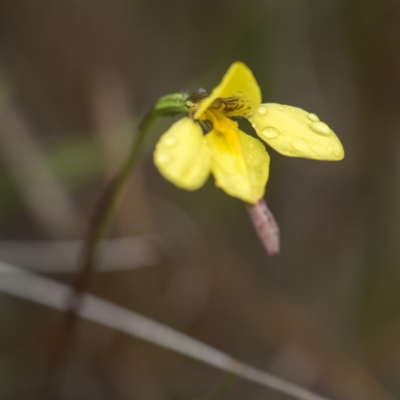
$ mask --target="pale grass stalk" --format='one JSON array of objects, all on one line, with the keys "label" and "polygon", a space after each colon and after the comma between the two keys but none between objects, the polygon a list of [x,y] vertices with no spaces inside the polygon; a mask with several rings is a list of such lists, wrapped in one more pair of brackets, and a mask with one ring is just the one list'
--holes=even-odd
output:
[{"label": "pale grass stalk", "polygon": [[[0,260],[19,266],[32,272],[49,273],[75,273],[80,271],[79,266],[76,261],[81,253],[84,244],[84,240],[66,240],[26,241],[4,240],[0,242]],[[165,257],[162,240],[154,235],[146,235],[129,236],[110,239],[104,239],[99,242],[100,257],[96,272],[103,272],[129,270],[156,266]]]},{"label": "pale grass stalk", "polygon": [[64,186],[58,182],[46,160],[46,155],[39,142],[34,135],[17,106],[11,102],[4,106],[0,112],[0,152],[2,160],[14,182],[32,216],[40,227],[44,228],[51,237],[63,237],[76,234],[82,227],[83,218],[72,205],[68,194]]},{"label": "pale grass stalk", "polygon": [[[328,400],[326,398],[240,361],[221,351],[158,322],[132,311],[87,293],[82,293],[81,302],[77,314],[82,318],[155,344],[205,363],[227,372],[236,374],[241,377],[265,387],[285,394],[299,400]],[[62,311],[68,311],[68,299],[71,288],[64,284],[27,272],[20,268],[0,262],[0,291]]]}]

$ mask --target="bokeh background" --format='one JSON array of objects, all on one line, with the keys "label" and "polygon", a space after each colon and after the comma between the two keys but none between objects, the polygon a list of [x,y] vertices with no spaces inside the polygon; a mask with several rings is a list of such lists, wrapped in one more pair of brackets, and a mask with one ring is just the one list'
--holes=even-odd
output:
[{"label": "bokeh background", "polygon": [[[243,204],[215,187],[211,178],[203,189],[189,194],[164,181],[152,164],[152,152],[157,139],[174,120],[166,118],[154,124],[115,221],[102,269],[90,278],[89,292],[172,327],[259,368],[337,400],[381,400],[400,398],[400,31],[400,3],[395,0],[368,1],[265,0],[241,1],[51,0],[4,0],[0,1],[0,260],[66,284],[73,284],[79,266],[80,242],[106,181],[116,172],[135,136],[137,123],[159,96],[181,90],[212,89],[232,62],[240,59],[252,69],[263,91],[263,101],[294,105],[316,113],[334,129],[344,145],[347,157],[337,164],[283,157],[271,149],[271,173],[265,197],[281,227],[283,252],[276,258],[267,258],[256,237]],[[56,361],[65,314],[0,292],[0,399],[46,399],[49,385],[64,399],[196,399],[221,384],[226,374],[211,367],[93,323],[81,321],[73,328],[66,357]],[[240,379],[225,398],[283,400],[289,397]],[[53,366],[63,364],[56,380]]]}]

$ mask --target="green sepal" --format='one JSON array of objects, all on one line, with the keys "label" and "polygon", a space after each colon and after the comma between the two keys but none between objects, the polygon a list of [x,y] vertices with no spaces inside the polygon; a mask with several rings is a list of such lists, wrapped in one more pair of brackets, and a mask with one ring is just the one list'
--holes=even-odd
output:
[{"label": "green sepal", "polygon": [[163,96],[156,102],[153,109],[158,115],[167,116],[173,116],[181,114],[187,114],[188,110],[186,103],[189,97],[188,93],[179,92],[181,93],[175,93]]}]

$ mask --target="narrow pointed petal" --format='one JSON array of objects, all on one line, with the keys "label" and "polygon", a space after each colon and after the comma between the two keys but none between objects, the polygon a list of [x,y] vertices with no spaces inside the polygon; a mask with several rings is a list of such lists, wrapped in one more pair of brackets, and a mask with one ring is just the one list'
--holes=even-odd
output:
[{"label": "narrow pointed petal", "polygon": [[225,112],[225,115],[232,116],[240,115],[245,116],[249,115],[257,110],[261,102],[261,92],[252,72],[246,65],[240,62],[234,62],[225,74],[219,85],[213,89],[212,93],[205,99],[201,103],[195,115],[196,120],[200,118],[208,108],[212,106],[217,99],[238,99],[238,108],[229,112]]},{"label": "narrow pointed petal", "polygon": [[210,157],[206,141],[202,131],[201,127],[190,118],[183,118],[173,124],[167,132],[162,135],[156,146],[154,154],[154,161],[160,173],[169,181],[179,187],[188,190],[195,190],[203,186],[209,175],[210,171]]},{"label": "narrow pointed petal", "polygon": [[259,108],[249,119],[256,131],[259,137],[280,153],[287,156],[308,158],[313,159],[335,161],[340,160],[344,158],[344,151],[341,142],[332,130],[314,114],[308,112],[299,108],[274,104],[262,104]]},{"label": "narrow pointed petal", "polygon": [[270,158],[263,145],[259,140],[252,137],[239,130],[229,132],[229,134],[222,134],[214,130],[205,136],[211,152],[212,164],[211,162],[211,169],[216,181],[216,185],[222,189],[228,194],[249,203],[254,204],[263,197],[269,174],[269,164]]}]

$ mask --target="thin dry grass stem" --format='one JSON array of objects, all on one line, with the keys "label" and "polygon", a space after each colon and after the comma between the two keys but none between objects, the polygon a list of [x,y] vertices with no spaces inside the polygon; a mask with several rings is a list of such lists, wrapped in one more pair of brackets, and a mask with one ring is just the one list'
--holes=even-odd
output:
[{"label": "thin dry grass stem", "polygon": [[128,180],[131,175],[133,168],[139,157],[139,154],[146,135],[151,125],[158,115],[155,111],[146,115],[139,127],[137,136],[134,141],[128,156],[122,165],[115,177],[107,185],[96,207],[87,232],[79,264],[79,271],[74,280],[67,302],[67,312],[62,325],[59,336],[51,352],[50,359],[50,366],[48,381],[49,385],[48,390],[51,396],[56,396],[58,384],[62,377],[78,320],[78,316],[82,300],[82,293],[88,290],[92,276],[95,271],[99,256],[98,251],[101,239],[105,237],[110,228],[116,210],[121,200],[126,188]]},{"label": "thin dry grass stem", "polygon": [[[130,310],[86,293],[82,293],[80,307],[77,314],[82,318],[155,344],[241,377],[265,387],[285,394],[299,400],[326,400],[328,399],[306,389],[237,360],[225,353],[169,327]],[[71,287],[34,274],[26,272],[22,269],[0,262],[0,291],[62,311],[67,311],[69,306],[67,300]]]},{"label": "thin dry grass stem", "polygon": [[104,70],[100,69],[99,71],[95,71],[91,80],[91,87],[90,97],[92,108],[92,114],[95,127],[95,132],[102,146],[102,150],[104,154],[107,170],[107,178],[111,179],[120,165],[120,160],[125,158],[129,149],[129,135],[121,135],[116,141],[114,133],[126,131],[126,127],[132,115],[132,107],[129,102],[126,82],[119,75],[116,71]]},{"label": "thin dry grass stem", "polygon": [[44,227],[51,237],[63,237],[76,234],[80,228],[83,220],[71,203],[63,185],[58,182],[46,161],[46,157],[38,142],[35,138],[16,105],[9,103],[0,111],[0,153],[5,164],[33,217],[37,222],[39,226]]},{"label": "thin dry grass stem", "polygon": [[[6,240],[0,242],[0,258],[2,261],[17,265],[32,272],[49,273],[74,273],[79,272],[79,267],[76,263],[84,243],[83,240],[26,241],[14,241]],[[161,240],[157,236],[149,235],[139,235],[137,236],[131,236],[121,237],[114,239],[103,239],[100,243],[99,247],[101,251],[101,259],[96,270],[98,272],[120,271],[144,268],[153,267],[160,263],[165,256],[162,249],[163,245]]]}]

